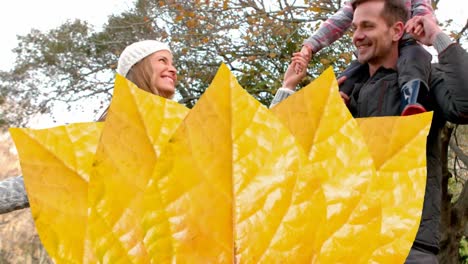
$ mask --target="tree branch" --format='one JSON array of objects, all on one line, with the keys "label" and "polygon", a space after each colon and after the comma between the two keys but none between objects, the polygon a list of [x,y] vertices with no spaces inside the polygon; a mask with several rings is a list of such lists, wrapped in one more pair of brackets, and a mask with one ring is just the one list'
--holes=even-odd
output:
[{"label": "tree branch", "polygon": [[456,42],[459,43],[460,43],[460,41],[462,37],[466,30],[467,31],[468,29],[468,18],[465,25],[457,35]]},{"label": "tree branch", "polygon": [[461,160],[465,166],[468,166],[468,155],[464,154],[463,149],[462,151],[452,139],[449,144],[451,149],[452,149],[457,156],[459,160]]}]

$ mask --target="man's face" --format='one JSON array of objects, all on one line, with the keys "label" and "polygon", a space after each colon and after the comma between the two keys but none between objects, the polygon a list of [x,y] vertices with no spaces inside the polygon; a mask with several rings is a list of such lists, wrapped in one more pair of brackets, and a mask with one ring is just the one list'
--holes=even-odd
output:
[{"label": "man's face", "polygon": [[380,1],[370,1],[361,4],[355,8],[352,26],[354,31],[353,38],[353,42],[357,49],[358,55],[358,61],[362,63],[377,64],[382,65],[390,54],[393,42],[392,37],[392,29],[387,24],[381,14],[384,7],[384,2]]}]

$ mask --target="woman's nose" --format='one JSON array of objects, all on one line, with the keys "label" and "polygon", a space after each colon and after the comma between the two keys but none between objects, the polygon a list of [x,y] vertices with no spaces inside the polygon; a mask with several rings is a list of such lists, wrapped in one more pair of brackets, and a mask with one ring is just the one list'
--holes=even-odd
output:
[{"label": "woman's nose", "polygon": [[173,64],[170,64],[169,67],[169,71],[174,73],[177,74],[177,70]]},{"label": "woman's nose", "polygon": [[174,65],[170,64],[168,70],[170,74],[174,76],[177,81],[177,70]]}]

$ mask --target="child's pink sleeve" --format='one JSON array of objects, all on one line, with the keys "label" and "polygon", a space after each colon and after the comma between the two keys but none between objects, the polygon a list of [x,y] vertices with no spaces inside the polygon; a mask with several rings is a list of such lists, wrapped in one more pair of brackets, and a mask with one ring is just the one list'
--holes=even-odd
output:
[{"label": "child's pink sleeve", "polygon": [[408,0],[406,0],[411,2],[411,17],[418,16],[422,16],[426,15],[431,14],[434,16],[434,11],[432,7],[431,0],[411,0],[413,1]]},{"label": "child's pink sleeve", "polygon": [[350,1],[346,1],[342,7],[334,14],[324,22],[320,26],[318,30],[311,36],[303,42],[303,45],[308,47],[312,49],[313,53],[316,53],[324,47],[329,45],[341,37],[350,26],[352,22],[353,16],[353,9]]}]

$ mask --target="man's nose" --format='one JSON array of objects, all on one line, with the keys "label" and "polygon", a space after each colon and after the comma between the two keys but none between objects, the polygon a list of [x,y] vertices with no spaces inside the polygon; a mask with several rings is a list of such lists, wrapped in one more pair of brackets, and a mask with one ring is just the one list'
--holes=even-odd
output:
[{"label": "man's nose", "polygon": [[353,34],[353,41],[355,42],[357,40],[361,40],[365,37],[360,30],[356,29]]}]

